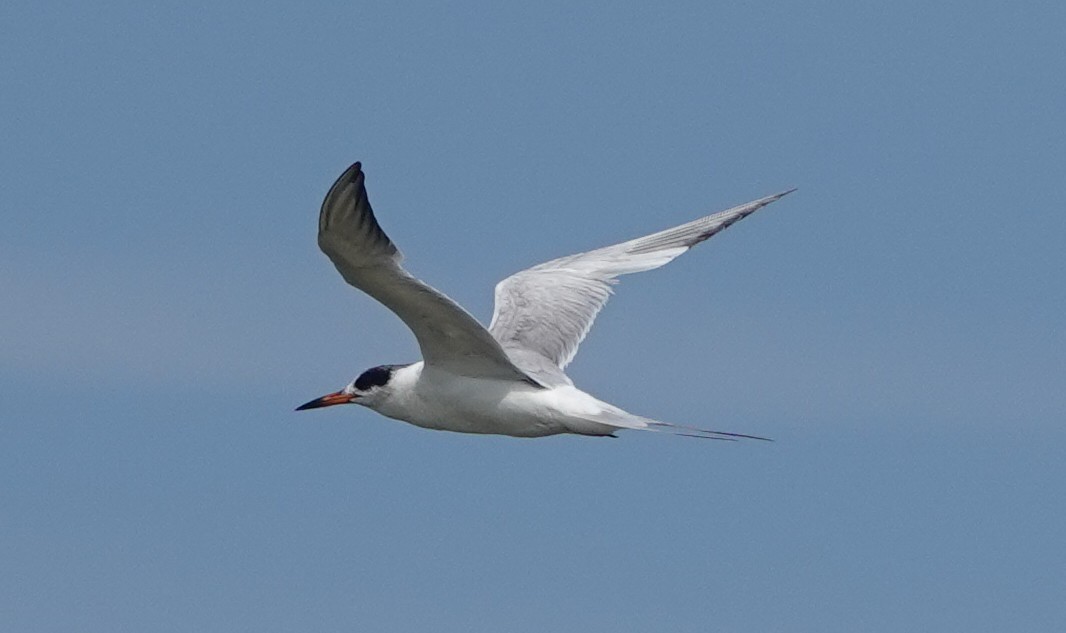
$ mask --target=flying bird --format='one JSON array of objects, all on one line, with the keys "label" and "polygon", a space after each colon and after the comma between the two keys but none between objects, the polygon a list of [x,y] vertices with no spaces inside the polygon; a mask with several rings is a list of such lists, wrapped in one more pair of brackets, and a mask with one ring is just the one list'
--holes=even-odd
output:
[{"label": "flying bird", "polygon": [[401,265],[403,256],[377,222],[368,199],[360,162],[354,163],[334,182],[320,209],[318,244],[347,282],[392,310],[413,331],[424,359],[420,362],[376,366],[365,371],[342,389],[301,405],[297,411],[351,403],[365,406],[385,416],[430,429],[521,437],[540,437],[566,433],[607,437],[622,429],[665,431],[679,435],[726,440],[767,438],[663,422],[630,413],[578,389],[564,371],[610,296],[617,276],[659,268],[706,239],[792,191],[772,195],[656,233],[611,246],[552,260],[517,273],[496,284],[493,319],[487,329],[452,299],[409,274]]}]

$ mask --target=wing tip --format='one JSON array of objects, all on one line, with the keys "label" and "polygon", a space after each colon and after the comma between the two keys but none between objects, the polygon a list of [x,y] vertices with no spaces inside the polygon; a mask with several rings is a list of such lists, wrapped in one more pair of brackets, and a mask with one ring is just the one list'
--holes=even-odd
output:
[{"label": "wing tip", "polygon": [[760,206],[764,206],[776,201],[798,190],[798,187],[794,187],[789,189],[766,197],[756,201],[757,204],[761,203]]},{"label": "wing tip", "polygon": [[344,181],[353,181],[363,175],[361,161],[356,161],[349,166],[342,175],[339,180]]},{"label": "wing tip", "polygon": [[352,164],[338,177],[330,188],[324,200],[324,204],[329,202],[337,193],[340,189],[346,185],[358,183],[364,175],[361,168],[361,162],[357,161]]},{"label": "wing tip", "polygon": [[[727,216],[734,212],[739,215],[733,222],[749,215],[765,207],[798,190],[796,187],[758,199],[743,205],[715,214],[719,216]],[[724,226],[718,228],[715,232],[724,228]]]}]

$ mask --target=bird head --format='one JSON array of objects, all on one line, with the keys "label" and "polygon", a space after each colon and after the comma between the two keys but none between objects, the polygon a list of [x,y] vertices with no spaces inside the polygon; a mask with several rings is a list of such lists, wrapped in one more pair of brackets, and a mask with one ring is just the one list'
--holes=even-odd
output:
[{"label": "bird head", "polygon": [[342,404],[354,403],[373,408],[388,398],[391,393],[390,383],[398,366],[394,365],[384,365],[368,369],[339,391],[328,394],[297,407],[297,411],[312,409]]}]

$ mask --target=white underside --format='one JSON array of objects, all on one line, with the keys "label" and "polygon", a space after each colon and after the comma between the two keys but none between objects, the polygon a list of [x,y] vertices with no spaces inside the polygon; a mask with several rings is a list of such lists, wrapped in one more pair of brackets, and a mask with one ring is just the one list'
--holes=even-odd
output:
[{"label": "white underside", "polygon": [[462,377],[424,365],[420,362],[398,370],[390,383],[392,393],[383,401],[367,405],[383,415],[429,429],[482,434],[497,434],[521,437],[539,437],[564,433],[602,436],[611,434],[620,428],[642,428],[646,426],[641,420],[572,386],[563,386],[545,389],[514,381]]}]

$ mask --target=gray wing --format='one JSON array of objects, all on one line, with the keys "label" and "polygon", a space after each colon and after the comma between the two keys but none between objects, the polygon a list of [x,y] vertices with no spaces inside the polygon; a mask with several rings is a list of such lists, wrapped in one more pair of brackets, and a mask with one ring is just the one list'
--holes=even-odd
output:
[{"label": "gray wing", "polygon": [[595,318],[610,296],[617,276],[657,268],[664,265],[692,247],[794,190],[790,190],[747,203],[673,228],[615,245],[546,262],[506,278],[496,286],[494,315],[489,330],[520,367],[540,379],[539,373],[555,378],[550,382],[569,381],[561,371],[572,359]]},{"label": "gray wing", "polygon": [[400,266],[403,256],[377,223],[367,197],[361,165],[357,162],[342,174],[331,188],[322,205],[319,222],[318,244],[347,282],[377,300],[395,313],[414,332],[426,364],[458,375],[532,382],[530,378],[510,361],[499,344],[480,323],[451,299],[411,275]]}]

